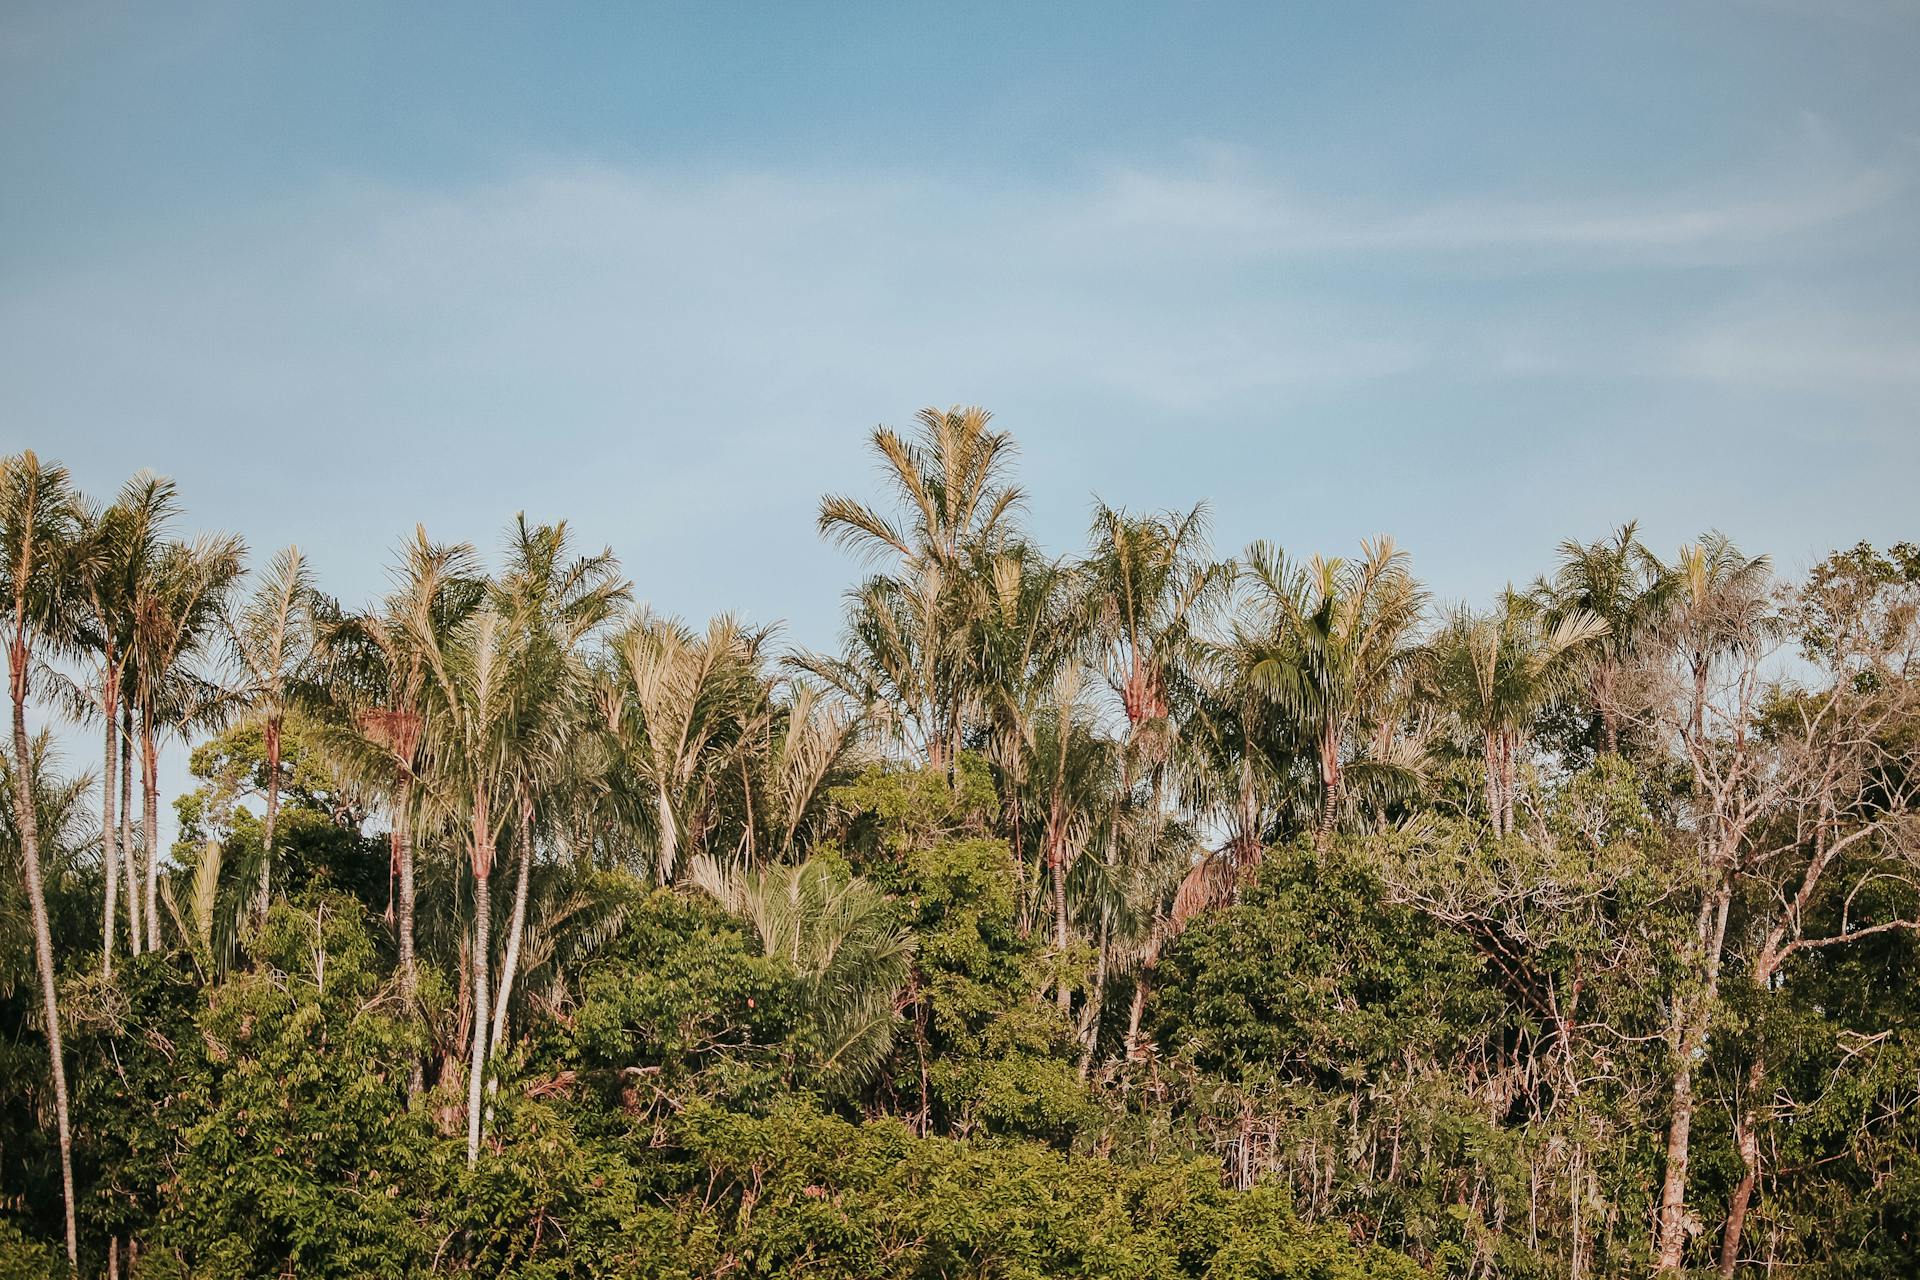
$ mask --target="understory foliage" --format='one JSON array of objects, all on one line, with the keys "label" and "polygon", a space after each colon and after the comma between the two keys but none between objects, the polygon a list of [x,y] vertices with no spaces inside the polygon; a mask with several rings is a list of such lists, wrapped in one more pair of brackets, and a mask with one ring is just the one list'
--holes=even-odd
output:
[{"label": "understory foliage", "polygon": [[[693,626],[644,608],[611,552],[580,551],[566,525],[514,521],[498,559],[414,532],[377,601],[334,601],[290,549],[247,578],[237,538],[180,538],[172,484],[144,472],[102,505],[32,453],[5,458],[0,508],[12,721],[0,834],[0,1276],[1137,1277],[1412,1280],[1786,1273],[1835,1280],[1920,1273],[1920,551],[1855,546],[1791,583],[1717,533],[1662,555],[1631,526],[1557,548],[1486,608],[1434,601],[1391,541],[1336,559],[1256,544],[1234,559],[1209,548],[1204,507],[1140,515],[1096,504],[1086,548],[1055,558],[1028,539],[1011,438],[972,408],[873,434],[888,499],[826,498],[819,531],[867,558],[838,652],[799,650],[730,616]],[[160,750],[184,751],[194,785],[162,795]]]}]

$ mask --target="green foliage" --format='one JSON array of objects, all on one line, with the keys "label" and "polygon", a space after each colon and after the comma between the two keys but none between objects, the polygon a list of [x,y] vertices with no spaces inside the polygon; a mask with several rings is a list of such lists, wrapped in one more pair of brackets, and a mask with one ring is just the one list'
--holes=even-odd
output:
[{"label": "green foliage", "polygon": [[1076,1071],[1072,1028],[1052,1004],[1032,999],[1048,960],[1038,938],[1023,935],[1016,922],[1022,890],[1012,850],[1004,840],[966,833],[982,826],[982,806],[992,798],[991,778],[976,756],[963,755],[952,784],[937,770],[872,770],[832,795],[850,813],[857,867],[899,897],[916,944],[910,1031],[895,1054],[890,1083],[894,1095],[914,1099],[934,1125],[955,1133],[1023,1134],[1066,1143],[1096,1115]]},{"label": "green foliage", "polygon": [[1499,1016],[1499,1004],[1482,980],[1480,961],[1459,937],[1430,929],[1412,908],[1384,905],[1388,890],[1345,845],[1320,856],[1292,845],[1270,851],[1257,880],[1240,902],[1189,927],[1165,957],[1153,1028],[1159,1045],[1202,1071],[1241,1080],[1290,1078],[1331,1086],[1348,1073],[1373,1074],[1402,1061],[1408,1053],[1445,1054],[1461,1030]]},{"label": "green foliage", "polygon": [[[579,1003],[554,1065],[589,1070],[609,1097],[659,1100],[670,1107],[682,1098],[699,1095],[747,1103],[766,1096],[786,1074],[782,1047],[792,1027],[785,997],[794,979],[783,965],[765,956],[744,925],[708,901],[664,891],[641,892],[619,933],[594,957],[581,982]],[[651,1110],[655,1103],[622,1102]]]},{"label": "green foliage", "polygon": [[[1600,542],[1563,542],[1556,573],[1437,626],[1407,558],[1382,539],[1346,562],[1251,545],[1244,564],[1212,558],[1202,509],[1143,518],[1100,506],[1087,554],[1054,559],[1022,532],[1010,437],[961,407],[873,437],[896,507],[828,498],[821,530],[886,562],[850,595],[845,656],[773,655],[777,632],[719,618],[702,630],[640,611],[611,552],[575,556],[567,526],[515,521],[497,574],[471,544],[409,540],[391,597],[358,616],[313,592],[297,551],[278,557],[236,611],[240,540],[169,541],[173,488],[148,476],[97,513],[31,454],[4,459],[0,529],[33,674],[26,711],[133,719],[137,756],[200,734],[174,849],[154,851],[161,901],[103,909],[109,873],[89,774],[60,776],[44,726],[5,762],[0,857],[0,1278],[66,1269],[54,1242],[77,1219],[80,1273],[156,1277],[352,1276],[1030,1278],[1605,1280],[1648,1273],[1662,1237],[1686,1266],[1710,1266],[1721,1222],[1740,1262],[1823,1280],[1920,1272],[1920,862],[1920,553],[1910,544],[1836,552],[1790,589],[1719,533],[1660,561],[1627,525]],[[1690,1114],[1685,1192],[1662,1226],[1655,1192]],[[167,908],[141,956],[129,927]],[[279,797],[268,865],[265,799]]]}]

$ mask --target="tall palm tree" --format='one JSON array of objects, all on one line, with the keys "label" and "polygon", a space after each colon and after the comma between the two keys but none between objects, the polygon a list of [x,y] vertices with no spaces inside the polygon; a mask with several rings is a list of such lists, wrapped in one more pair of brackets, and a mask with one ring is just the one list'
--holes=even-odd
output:
[{"label": "tall palm tree", "polygon": [[[393,588],[374,610],[344,615],[330,601],[316,600],[318,659],[316,677],[305,690],[323,744],[337,769],[384,797],[389,819],[393,876],[398,882],[393,902],[401,996],[410,1015],[417,1016],[418,977],[415,922],[417,833],[421,824],[420,779],[427,720],[432,708],[427,670],[428,655],[451,647],[454,634],[486,599],[486,584],[470,546],[433,544],[418,527],[392,574]],[[422,1083],[417,1063],[411,1083],[416,1091]]]},{"label": "tall palm tree", "polygon": [[496,1049],[503,1039],[524,936],[537,822],[546,792],[556,773],[553,764],[565,761],[577,736],[584,730],[590,712],[585,646],[590,636],[632,595],[609,548],[596,555],[572,556],[567,524],[530,526],[522,513],[509,534],[509,564],[497,587],[504,610],[529,629],[526,678],[540,687],[544,695],[529,707],[531,722],[521,729],[522,737],[540,741],[540,749],[518,755],[516,776],[518,873],[496,998],[491,1043]]},{"label": "tall palm tree", "polygon": [[134,604],[143,576],[158,559],[166,527],[178,512],[177,491],[171,481],[144,471],[127,480],[111,504],[91,520],[79,587],[82,648],[94,658],[95,678],[88,697],[74,700],[77,707],[99,715],[105,736],[101,781],[103,863],[105,870],[102,953],[103,972],[111,972],[118,911],[117,892],[122,881],[126,887],[129,952],[137,955],[143,950],[144,922],[126,801],[130,791],[131,734],[124,730],[132,709],[132,691],[127,677],[136,646]]},{"label": "tall palm tree", "polygon": [[[1090,549],[1080,568],[1101,666],[1120,701],[1127,723],[1121,758],[1121,803],[1132,805],[1135,778],[1144,772],[1153,780],[1144,811],[1130,811],[1116,827],[1130,838],[1113,842],[1108,848],[1158,850],[1167,820],[1163,795],[1181,724],[1175,701],[1192,708],[1205,628],[1230,595],[1237,569],[1231,561],[1215,561],[1207,541],[1209,515],[1203,503],[1189,510],[1137,515],[1096,502],[1090,534]],[[1129,923],[1127,894],[1107,895],[1121,910],[1103,906],[1100,953],[1094,997],[1089,1003],[1087,1067],[1090,1062],[1113,944],[1126,943],[1143,964],[1135,976],[1136,992],[1143,1000],[1152,949],[1145,943],[1165,919]]]},{"label": "tall palm tree", "polygon": [[1485,794],[1489,818],[1496,834],[1507,835],[1513,832],[1517,760],[1533,716],[1575,679],[1579,655],[1609,634],[1606,619],[1579,608],[1550,619],[1535,602],[1508,591],[1494,614],[1477,614],[1463,608],[1454,611],[1428,648],[1425,678],[1431,693],[1465,729],[1480,736],[1486,773]]},{"label": "tall palm tree", "polygon": [[230,706],[226,691],[205,673],[202,665],[229,592],[241,573],[244,544],[232,535],[203,535],[190,542],[167,542],[139,577],[134,598],[131,699],[139,735],[146,868],[144,895],[147,943],[151,949],[160,937],[158,752],[162,735],[170,733],[184,740],[195,730],[218,724]]},{"label": "tall palm tree", "polygon": [[972,596],[973,633],[969,642],[970,680],[980,699],[987,757],[999,773],[1005,821],[1019,879],[1021,931],[1029,932],[1036,906],[1028,874],[1028,846],[1041,814],[1032,807],[1032,772],[1042,718],[1054,711],[1063,679],[1078,680],[1080,667],[1092,654],[1087,595],[1080,585],[1076,566],[1046,557],[1022,540],[1009,545],[967,579]]},{"label": "tall palm tree", "polygon": [[898,713],[934,766],[950,768],[964,736],[973,692],[968,679],[969,576],[981,564],[992,561],[1013,535],[1013,516],[1022,501],[1022,491],[1005,479],[1015,446],[1009,434],[989,429],[991,414],[979,407],[925,408],[916,416],[921,427],[911,441],[885,426],[874,430],[871,441],[899,511],[894,517],[849,497],[831,495],[822,500],[818,521],[821,534],[874,559],[897,558],[897,572],[876,577],[854,593],[850,602],[851,652],[843,662],[816,661],[815,673],[858,697],[887,692],[899,699]]},{"label": "tall palm tree", "polygon": [[1427,597],[1411,574],[1408,558],[1387,539],[1363,543],[1361,557],[1291,561],[1269,543],[1255,542],[1244,556],[1243,579],[1249,590],[1241,633],[1264,641],[1247,673],[1248,683],[1274,700],[1295,722],[1303,738],[1311,742],[1319,770],[1320,802],[1315,842],[1324,845],[1333,832],[1347,799],[1346,754],[1367,731],[1376,728],[1416,650],[1413,638]]},{"label": "tall palm tree", "polygon": [[[1089,849],[1105,847],[1112,839],[1120,813],[1121,745],[1098,730],[1093,711],[1082,696],[1079,671],[1071,666],[1063,671],[1046,706],[1031,722],[1022,804],[1031,817],[1029,827],[1048,872],[1054,947],[1063,952],[1073,941],[1068,880],[1075,865]],[[1071,988],[1062,980],[1056,987],[1056,1001],[1063,1011],[1070,1007]]]},{"label": "tall palm tree", "polygon": [[31,450],[0,459],[0,596],[6,603],[5,633],[12,720],[11,800],[30,915],[53,1084],[64,1197],[67,1253],[70,1265],[77,1268],[77,1241],[72,1160],[71,1123],[52,942],[42,875],[42,846],[34,784],[35,762],[26,721],[29,675],[38,654],[47,646],[64,644],[71,636],[70,594],[74,585],[73,562],[83,526],[84,508],[63,466],[42,463]]},{"label": "tall palm tree", "polygon": [[524,619],[502,612],[497,600],[488,600],[445,635],[428,625],[409,631],[408,641],[420,651],[430,709],[426,718],[421,781],[436,812],[463,835],[473,886],[473,930],[470,962],[474,1009],[468,1099],[468,1161],[477,1163],[481,1134],[481,1098],[489,1048],[492,906],[490,884],[499,841],[514,816],[516,772],[525,767],[524,755],[539,746],[521,735],[531,708],[543,694],[531,683],[526,659],[531,632]]},{"label": "tall palm tree", "polygon": [[1676,577],[1638,538],[1636,522],[1627,522],[1609,537],[1586,544],[1570,538],[1559,545],[1560,566],[1544,592],[1556,612],[1587,612],[1606,622],[1606,632],[1586,648],[1590,693],[1601,722],[1601,748],[1612,754],[1619,751],[1619,719],[1618,687],[1621,674],[1655,636],[1675,597]]},{"label": "tall palm tree", "polygon": [[240,693],[260,721],[264,738],[267,778],[262,858],[252,908],[255,924],[264,924],[271,898],[271,874],[280,792],[283,730],[295,684],[305,678],[314,653],[313,586],[309,569],[297,546],[290,546],[276,556],[239,613],[222,610],[233,655],[246,683]]}]

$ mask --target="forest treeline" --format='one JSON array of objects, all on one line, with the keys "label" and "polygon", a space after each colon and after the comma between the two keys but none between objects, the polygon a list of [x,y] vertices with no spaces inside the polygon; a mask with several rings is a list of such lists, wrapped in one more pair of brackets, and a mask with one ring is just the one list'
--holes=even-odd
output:
[{"label": "forest treeline", "polygon": [[[1631,526],[1545,549],[1496,600],[1437,602],[1390,540],[1330,558],[1257,542],[1231,557],[1211,547],[1205,507],[1142,514],[1095,504],[1085,547],[1055,556],[1028,538],[1011,439],[974,408],[872,433],[884,493],[823,498],[817,528],[858,561],[838,651],[807,652],[731,615],[696,624],[649,611],[613,553],[581,547],[567,525],[515,520],[496,554],[415,532],[400,543],[379,599],[337,601],[293,547],[255,560],[237,536],[185,536],[174,484],[145,471],[99,499],[30,451],[0,460],[0,583],[11,702],[0,876],[0,1276],[1083,1277],[1470,1278],[1920,1274],[1920,822],[1920,549],[1856,545],[1791,581],[1720,534],[1654,549]],[[162,794],[160,750],[191,751],[191,790]]]}]

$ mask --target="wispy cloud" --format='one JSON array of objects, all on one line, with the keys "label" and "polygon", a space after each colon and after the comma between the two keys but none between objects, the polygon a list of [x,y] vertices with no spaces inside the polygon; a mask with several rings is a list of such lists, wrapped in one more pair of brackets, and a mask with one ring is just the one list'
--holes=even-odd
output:
[{"label": "wispy cloud", "polygon": [[1301,195],[1282,181],[1217,152],[1196,172],[1120,168],[1095,197],[1098,213],[1116,226],[1219,238],[1243,251],[1278,255],[1582,250],[1663,256],[1688,250],[1711,254],[1778,252],[1782,240],[1833,229],[1893,205],[1912,191],[1912,172],[1904,158],[1868,167],[1830,155],[1805,155],[1766,172],[1722,179],[1690,189],[1605,193],[1578,198],[1488,193],[1409,207]]},{"label": "wispy cloud", "polygon": [[1846,309],[1826,299],[1811,302],[1770,298],[1750,301],[1708,318],[1696,332],[1671,350],[1672,366],[1676,373],[1749,388],[1831,391],[1839,387],[1867,394],[1882,392],[1903,395],[1915,409],[1920,403],[1920,310]]}]

